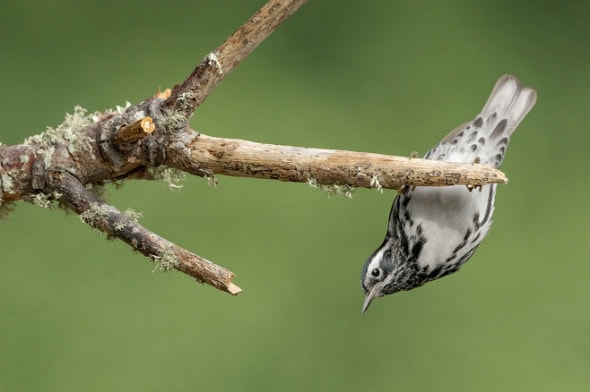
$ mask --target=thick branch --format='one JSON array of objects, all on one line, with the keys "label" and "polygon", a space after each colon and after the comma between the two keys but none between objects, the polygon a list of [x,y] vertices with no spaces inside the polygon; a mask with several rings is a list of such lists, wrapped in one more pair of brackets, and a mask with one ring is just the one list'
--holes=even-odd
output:
[{"label": "thick branch", "polygon": [[454,163],[360,152],[297,147],[257,143],[243,140],[218,138],[201,134],[187,141],[185,145],[177,145],[176,154],[170,156],[170,165],[174,165],[178,168],[196,175],[213,174],[270,179],[295,182],[313,182],[320,185],[347,185],[353,187],[399,189],[403,186],[434,186],[463,185],[476,186],[494,183],[504,183],[508,180],[502,172],[487,165],[476,164]]},{"label": "thick branch", "polygon": [[[23,145],[0,147],[0,205],[4,210],[12,202],[20,200],[28,201],[46,207],[57,201],[80,215],[86,223],[131,245],[134,249],[155,260],[163,267],[172,267],[234,295],[241,290],[232,283],[233,273],[156,235],[139,225],[132,219],[101,200],[91,192],[87,191],[85,185],[100,186],[111,181],[135,178],[152,178],[149,168],[154,168],[166,163],[167,151],[186,135],[182,130],[187,119],[198,105],[204,101],[218,83],[228,74],[286,19],[307,0],[270,0],[267,4],[203,61],[184,82],[174,88],[172,92],[166,90],[137,105],[106,112],[96,116],[84,116],[84,111],[78,107],[59,127],[29,138]],[[188,138],[194,134],[189,130]]]},{"label": "thick branch", "polygon": [[186,117],[190,117],[194,110],[203,102],[222,79],[226,76],[260,44],[290,16],[300,8],[307,0],[271,0],[255,14],[214,51],[207,55],[182,84],[175,86],[170,97],[165,102],[164,107],[183,113]]}]

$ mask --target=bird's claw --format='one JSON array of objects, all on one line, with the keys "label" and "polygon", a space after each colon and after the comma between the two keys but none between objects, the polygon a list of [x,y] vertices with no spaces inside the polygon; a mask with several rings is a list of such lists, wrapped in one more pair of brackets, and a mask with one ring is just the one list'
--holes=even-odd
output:
[{"label": "bird's claw", "polygon": [[411,188],[407,185],[403,185],[397,189],[398,194],[402,194],[402,195],[407,193],[410,189]]},{"label": "bird's claw", "polygon": [[475,189],[478,189],[481,193],[482,189],[482,185],[474,185],[468,184],[466,186],[469,192],[471,192]]}]

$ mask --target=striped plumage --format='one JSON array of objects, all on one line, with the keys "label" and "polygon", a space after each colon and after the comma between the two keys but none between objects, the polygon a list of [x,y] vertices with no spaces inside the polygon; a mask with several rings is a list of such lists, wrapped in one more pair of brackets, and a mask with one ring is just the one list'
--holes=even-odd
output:
[{"label": "striped plumage", "polygon": [[[438,187],[422,187],[411,189],[397,195],[391,209],[386,237],[380,247],[369,257],[362,270],[361,283],[366,296],[363,308],[364,313],[374,298],[404,290],[410,290],[425,283],[457,271],[473,254],[489,230],[494,207],[496,185],[487,185],[473,191],[464,186]],[[481,113],[472,121],[459,126],[443,139],[425,155],[426,159],[456,162],[479,162],[499,167],[502,162],[512,133],[535,104],[536,92],[532,88],[522,87],[515,76],[505,75],[499,79]]]}]

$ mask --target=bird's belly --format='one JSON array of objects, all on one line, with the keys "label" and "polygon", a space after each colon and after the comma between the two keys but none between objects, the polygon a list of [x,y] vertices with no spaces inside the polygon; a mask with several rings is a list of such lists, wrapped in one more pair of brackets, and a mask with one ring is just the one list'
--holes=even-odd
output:
[{"label": "bird's belly", "polygon": [[[408,195],[411,199],[407,206],[408,211],[413,220],[415,226],[421,226],[425,240],[419,264],[432,270],[446,263],[455,263],[462,260],[462,256],[474,250],[488,232],[491,221],[495,191],[495,186],[491,185],[470,191],[464,186],[454,186],[442,188],[427,187],[417,188]],[[407,230],[412,230],[409,226]]]}]

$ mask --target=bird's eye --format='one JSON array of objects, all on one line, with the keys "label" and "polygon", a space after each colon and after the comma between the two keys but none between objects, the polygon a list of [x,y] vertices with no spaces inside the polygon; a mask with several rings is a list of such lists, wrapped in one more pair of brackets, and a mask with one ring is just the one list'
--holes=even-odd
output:
[{"label": "bird's eye", "polygon": [[376,268],[371,271],[371,275],[375,278],[379,278],[381,275],[381,270],[378,268]]}]

